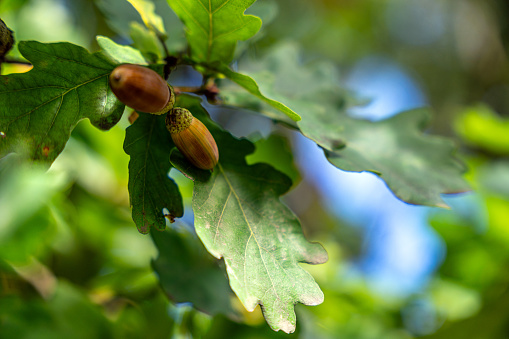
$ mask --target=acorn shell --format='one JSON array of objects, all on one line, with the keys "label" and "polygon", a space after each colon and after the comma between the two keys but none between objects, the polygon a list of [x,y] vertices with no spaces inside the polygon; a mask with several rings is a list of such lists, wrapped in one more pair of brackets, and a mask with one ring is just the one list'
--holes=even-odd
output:
[{"label": "acorn shell", "polygon": [[132,64],[125,64],[117,67],[112,71],[109,77],[110,87],[117,98],[126,105],[138,111],[156,114],[161,114],[165,113],[172,108],[175,100],[173,91],[167,82],[156,72],[146,67]]},{"label": "acorn shell", "polygon": [[193,116],[187,109],[176,107],[169,112],[166,118],[166,125],[171,135],[173,142],[182,154],[195,166],[201,169],[208,170],[213,169],[218,162],[219,156],[217,145],[213,137],[204,124]]}]

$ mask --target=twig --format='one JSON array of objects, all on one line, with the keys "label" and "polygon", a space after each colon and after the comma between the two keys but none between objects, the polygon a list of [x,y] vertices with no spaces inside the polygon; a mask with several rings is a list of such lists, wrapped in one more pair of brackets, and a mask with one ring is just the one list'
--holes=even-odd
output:
[{"label": "twig", "polygon": [[218,95],[220,91],[212,79],[209,79],[204,85],[200,86],[175,86],[173,87],[175,95],[178,95],[184,92],[189,93],[194,93],[198,95],[204,95],[210,103],[216,104],[219,103]]}]

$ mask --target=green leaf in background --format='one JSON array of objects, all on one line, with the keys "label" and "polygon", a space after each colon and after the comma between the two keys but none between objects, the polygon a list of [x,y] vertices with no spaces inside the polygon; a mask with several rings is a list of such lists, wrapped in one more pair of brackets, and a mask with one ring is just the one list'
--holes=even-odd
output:
[{"label": "green leaf in background", "polygon": [[152,265],[166,294],[176,303],[191,302],[195,308],[203,312],[213,315],[220,313],[232,317],[239,317],[232,307],[231,300],[233,294],[228,284],[225,271],[221,270],[216,260],[210,256],[194,233],[189,232],[184,229],[169,228],[162,232],[152,231],[151,234],[155,244],[159,251],[158,258],[152,261]]},{"label": "green leaf in background", "polygon": [[[269,164],[279,171],[287,175],[291,179],[294,186],[300,181],[300,174],[294,162],[293,155],[289,141],[284,136],[277,134],[271,134],[267,139],[262,138],[255,141],[256,151],[245,158],[248,165],[251,165],[260,162]],[[253,141],[252,138],[249,139]]]},{"label": "green leaf in background", "polygon": [[195,182],[193,198],[193,206],[196,232],[209,252],[218,258],[224,258],[231,286],[248,311],[253,311],[257,304],[261,305],[268,324],[275,330],[282,330],[288,333],[295,331],[296,320],[294,306],[298,302],[308,305],[319,305],[323,300],[323,294],[311,275],[301,268],[299,263],[319,264],[327,261],[327,253],[320,244],[308,242],[303,235],[299,221],[293,213],[279,200],[279,196],[287,192],[291,185],[290,178],[266,164],[247,165],[244,157],[254,151],[254,145],[247,140],[238,140],[212,123],[196,98],[181,95],[178,105],[189,109],[194,115],[205,123],[214,136],[219,148],[219,163],[212,173],[187,167],[185,160],[178,157],[179,152],[173,152],[171,158],[172,163],[192,177]]},{"label": "green leaf in background", "polygon": [[54,216],[48,207],[49,203],[54,196],[68,184],[63,177],[38,166],[25,166],[18,155],[11,154],[0,159],[0,216],[0,260],[7,260],[25,264],[28,259],[43,253],[47,245],[51,243],[56,232]]},{"label": "green leaf in background", "polygon": [[509,155],[509,119],[503,119],[487,106],[483,105],[479,105],[465,109],[456,121],[455,126],[458,133],[467,143],[492,153],[500,155]]},{"label": "green leaf in background", "polygon": [[164,39],[166,38],[166,34],[162,18],[155,13],[155,6],[153,2],[149,0],[127,0],[137,11],[140,15],[143,21],[148,28],[156,32],[156,34]]},{"label": "green leaf in background", "polygon": [[[126,0],[95,0],[94,3],[103,14],[109,26],[121,37],[125,39],[130,39],[132,31],[131,26],[134,22],[139,24],[145,26],[138,13],[135,8],[128,4]],[[155,13],[163,19],[164,30],[168,36],[165,41],[166,46],[171,53],[178,53],[185,49],[187,41],[185,37],[184,26],[175,13],[170,8],[165,0],[152,0],[155,7]]]},{"label": "green leaf in background", "polygon": [[[269,31],[271,23],[278,18],[279,12],[279,8],[278,3],[274,0],[257,0],[246,10],[245,14],[255,16],[261,19],[261,21],[264,23],[258,33],[248,40],[244,41],[238,41],[235,51],[233,60],[238,60],[241,55],[245,53],[252,53],[257,49],[253,46],[259,41],[266,37]],[[254,47],[252,50],[249,49]]]},{"label": "green leaf in background", "polygon": [[364,171],[369,171],[379,175],[387,184],[395,195],[408,203],[441,207],[447,207],[439,195],[443,193],[456,193],[468,190],[468,186],[461,175],[465,170],[465,166],[453,156],[455,147],[452,141],[435,136],[430,136],[422,133],[422,129],[426,126],[430,116],[427,109],[417,109],[401,113],[388,119],[374,123],[369,121],[347,118],[343,120],[344,128],[342,135],[347,141],[346,147],[339,149],[334,152],[324,150],[328,160],[335,166],[344,170],[357,172]]},{"label": "green leaf in background", "polygon": [[484,164],[479,168],[478,181],[482,186],[482,190],[487,190],[507,199],[509,199],[509,160],[499,160]]},{"label": "green leaf in background", "polygon": [[144,57],[140,51],[131,47],[118,44],[106,37],[102,36],[97,36],[96,40],[101,48],[104,55],[111,59],[115,64],[130,63],[135,64],[148,65]]},{"label": "green leaf in background", "polygon": [[164,58],[164,50],[162,45],[157,36],[153,31],[149,30],[144,26],[137,22],[132,22],[130,26],[130,36],[133,41],[133,47],[140,51],[146,60],[150,60],[151,63],[156,63]]},{"label": "green leaf in background", "polygon": [[228,66],[221,64],[215,64],[209,68],[222,74],[245,89],[256,97],[262,100],[267,103],[274,108],[284,113],[294,121],[299,121],[302,117],[293,110],[281,102],[270,98],[264,95],[261,91],[256,81],[252,78],[244,74],[238,73],[231,70]]},{"label": "green leaf in background", "polygon": [[177,186],[169,176],[169,172],[172,166],[169,161],[169,155],[174,145],[170,135],[165,126],[165,115],[157,116],[151,114],[141,113],[135,121],[126,131],[126,137],[124,143],[124,150],[130,156],[129,167],[129,178],[128,187],[133,219],[140,233],[147,234],[152,226],[163,231],[166,225],[165,216],[162,210],[166,208],[172,217],[181,217],[183,213],[182,199]]},{"label": "green leaf in background", "polygon": [[28,0],[5,0],[1,2],[0,3],[0,13],[11,11],[19,10],[19,8],[22,8]]},{"label": "green leaf in background", "polygon": [[35,160],[51,163],[63,149],[73,129],[80,120],[88,118],[95,127],[106,130],[115,125],[123,113],[124,105],[119,102],[111,91],[108,84],[108,76],[115,65],[99,53],[91,54],[82,47],[68,43],[58,43],[46,44],[33,41],[23,41],[18,44],[20,52],[35,66],[31,71],[21,74],[13,74],[0,77],[0,132],[0,157],[10,152],[20,152]]},{"label": "green leaf in background", "polygon": [[449,140],[424,134],[423,131],[429,119],[428,109],[420,109],[406,112],[383,121],[375,122],[353,118],[345,113],[352,100],[346,91],[339,86],[337,72],[332,64],[324,62],[304,66],[299,63],[300,50],[294,44],[283,44],[274,49],[264,57],[248,64],[246,72],[256,79],[263,79],[263,92],[293,108],[303,119],[296,124],[302,133],[323,148],[329,161],[338,168],[349,171],[369,171],[377,174],[384,180],[396,196],[409,203],[434,206],[446,206],[439,194],[462,192],[469,189],[462,176],[466,168],[454,156],[455,147]]},{"label": "green leaf in background", "polygon": [[507,327],[509,323],[509,314],[507,311],[507,304],[509,301],[509,294],[506,288],[502,293],[497,293],[496,298],[491,298],[481,310],[474,316],[460,321],[447,323],[435,333],[421,338],[426,339],[436,339],[465,338],[496,339],[506,337]]},{"label": "green leaf in background", "polygon": [[227,64],[232,60],[238,40],[246,40],[256,34],[260,28],[262,23],[259,18],[251,15],[244,15],[245,10],[254,3],[255,0],[210,0],[206,1],[198,0],[167,0],[172,9],[179,17],[186,26],[187,39],[191,50],[191,56],[195,61],[210,63],[217,61]]},{"label": "green leaf in background", "polygon": [[73,338],[79,339],[98,338],[113,338],[112,324],[105,316],[98,305],[93,304],[87,294],[65,281],[58,281],[55,292],[47,301],[37,296],[25,297],[14,295],[0,298],[0,319],[2,319],[2,326],[0,326],[0,337],[5,338],[52,338],[56,339]]}]

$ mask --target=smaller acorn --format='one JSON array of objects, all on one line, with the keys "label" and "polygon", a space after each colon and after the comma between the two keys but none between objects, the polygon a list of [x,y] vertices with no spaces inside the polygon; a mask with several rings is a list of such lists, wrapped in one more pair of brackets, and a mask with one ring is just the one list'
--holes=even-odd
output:
[{"label": "smaller acorn", "polygon": [[146,67],[132,64],[124,64],[115,68],[111,73],[109,77],[110,87],[117,98],[126,105],[138,111],[159,115],[167,112],[173,107],[175,100],[175,96],[172,88],[158,73]]},{"label": "smaller acorn", "polygon": [[208,170],[213,169],[218,162],[219,155],[217,145],[212,135],[203,123],[192,115],[190,111],[184,108],[176,107],[167,113],[166,120],[165,119],[167,129],[169,130],[173,141],[181,153],[195,166],[201,169]]}]

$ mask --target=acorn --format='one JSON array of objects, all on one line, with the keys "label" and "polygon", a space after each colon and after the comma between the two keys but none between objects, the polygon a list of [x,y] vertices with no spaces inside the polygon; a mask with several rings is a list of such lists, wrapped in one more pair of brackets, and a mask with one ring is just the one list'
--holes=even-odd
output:
[{"label": "acorn", "polygon": [[218,162],[219,155],[217,145],[212,135],[203,123],[192,115],[190,111],[184,108],[176,107],[169,111],[166,117],[166,126],[170,133],[174,143],[181,153],[195,166],[201,169],[208,170],[213,169]]},{"label": "acorn", "polygon": [[132,64],[124,64],[115,68],[111,73],[109,77],[110,87],[117,98],[126,105],[138,111],[160,115],[165,113],[172,109],[175,101],[175,96],[172,88],[158,73],[146,67]]}]

